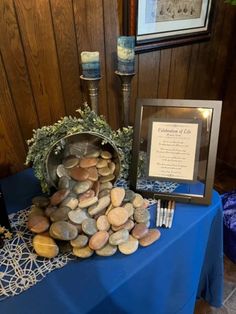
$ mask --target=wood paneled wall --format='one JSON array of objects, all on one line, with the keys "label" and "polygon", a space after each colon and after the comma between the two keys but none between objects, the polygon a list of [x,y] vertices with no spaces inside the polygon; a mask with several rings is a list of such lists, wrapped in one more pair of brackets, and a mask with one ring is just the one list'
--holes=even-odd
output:
[{"label": "wood paneled wall", "polygon": [[[0,0],[0,177],[22,170],[27,149],[26,140],[32,136],[32,130],[41,126],[53,123],[65,115],[76,115],[75,111],[87,98],[86,87],[80,80],[80,54],[82,50],[100,51],[102,78],[100,82],[99,109],[100,113],[106,116],[113,128],[117,128],[119,124],[119,118],[120,86],[118,78],[114,74],[116,67],[116,38],[119,33],[119,20],[118,16],[121,0]],[[216,0],[216,6],[211,41],[165,50],[144,53],[136,56],[136,75],[132,84],[132,91],[130,117],[130,124],[134,122],[135,102],[136,97],[211,99],[226,99],[226,111],[223,115],[222,130],[228,134],[234,129],[234,134],[228,142],[220,140],[220,146],[227,150],[229,145],[235,138],[235,125],[230,108],[235,106],[234,86],[231,81],[235,80],[236,65],[233,61],[236,53],[234,34],[235,26],[236,8],[225,4],[223,0]],[[233,154],[227,162],[236,164]],[[221,159],[226,156],[221,154]]]}]

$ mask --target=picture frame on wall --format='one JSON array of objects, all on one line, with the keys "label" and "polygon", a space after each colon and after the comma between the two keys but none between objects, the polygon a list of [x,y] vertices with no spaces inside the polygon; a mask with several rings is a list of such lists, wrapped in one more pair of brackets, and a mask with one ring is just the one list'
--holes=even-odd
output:
[{"label": "picture frame on wall", "polygon": [[134,35],[136,39],[136,46],[135,51],[139,53],[152,50],[182,45],[200,41],[207,40],[210,38],[210,32],[213,8],[213,0],[133,0],[124,1],[124,30],[127,35]]},{"label": "picture frame on wall", "polygon": [[130,188],[148,198],[152,198],[157,199],[161,198],[184,202],[203,204],[210,204],[212,195],[220,124],[222,101],[210,100],[152,99],[137,99],[134,132],[132,156],[130,174]]}]

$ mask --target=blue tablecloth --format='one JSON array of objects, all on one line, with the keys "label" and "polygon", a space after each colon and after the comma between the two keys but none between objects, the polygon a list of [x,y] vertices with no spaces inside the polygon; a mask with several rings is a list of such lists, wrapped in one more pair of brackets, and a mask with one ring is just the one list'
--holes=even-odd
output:
[{"label": "blue tablecloth", "polygon": [[[132,255],[126,256],[118,253],[111,257],[107,258],[96,256],[86,260],[76,260],[68,263],[64,268],[51,272],[46,278],[18,296],[10,297],[0,302],[0,314],[7,314],[42,314],[52,313],[63,314],[101,313],[106,314],[126,313],[145,314],[172,314],[176,313],[187,314],[193,313],[196,298],[202,297],[212,305],[217,307],[221,306],[223,285],[222,215],[221,201],[218,194],[214,191],[211,206],[203,206],[177,203],[173,226],[170,230],[161,229],[162,236],[159,241],[147,248],[141,248]],[[40,192],[39,184],[30,170],[25,171],[1,181],[9,213],[22,209],[29,205],[32,197]]]}]

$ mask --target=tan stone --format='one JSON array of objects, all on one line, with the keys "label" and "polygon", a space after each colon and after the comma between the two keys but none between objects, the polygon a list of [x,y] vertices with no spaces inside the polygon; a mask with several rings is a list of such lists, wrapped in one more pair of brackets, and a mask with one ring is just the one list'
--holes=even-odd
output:
[{"label": "tan stone", "polygon": [[117,246],[110,245],[108,242],[105,246],[98,250],[96,250],[96,254],[100,256],[111,256],[115,254],[117,250]]},{"label": "tan stone", "polygon": [[102,248],[108,242],[109,236],[108,232],[106,231],[99,231],[96,233],[90,238],[89,243],[89,247],[94,250],[98,250]]},{"label": "tan stone", "polygon": [[128,219],[128,212],[122,207],[116,207],[109,212],[107,216],[108,218],[109,223],[115,226],[119,226],[125,223]]},{"label": "tan stone", "polygon": [[55,241],[50,237],[46,235],[40,234],[33,237],[33,246],[35,251],[37,255],[48,258],[52,258],[58,255],[59,251],[59,249]]},{"label": "tan stone", "polygon": [[134,223],[131,219],[128,219],[125,223],[120,226],[116,227],[118,226],[112,226],[112,230],[116,232],[117,231],[122,230],[120,229],[125,229],[129,231],[133,229],[135,224]]},{"label": "tan stone", "polygon": [[124,229],[120,230],[110,235],[109,240],[109,244],[114,245],[118,245],[127,241],[129,237],[129,232],[127,231],[129,230]]},{"label": "tan stone", "polygon": [[48,218],[44,216],[35,216],[37,215],[29,217],[28,224],[27,222],[28,228],[29,230],[35,233],[41,233],[46,231],[47,230],[48,230],[50,224]]},{"label": "tan stone", "polygon": [[97,204],[98,199],[95,195],[94,197],[88,198],[81,201],[80,201],[78,206],[80,207],[78,208],[86,208],[95,204],[96,202]]},{"label": "tan stone", "polygon": [[110,169],[107,167],[102,168],[98,169],[98,174],[104,177],[110,175],[111,173]]},{"label": "tan stone", "polygon": [[100,178],[100,183],[105,183],[111,181],[115,179],[115,176],[112,174],[110,174],[106,176]]},{"label": "tan stone", "polygon": [[89,176],[89,172],[86,169],[78,167],[73,167],[75,168],[70,169],[70,175],[74,180],[79,181],[83,181],[87,180]]},{"label": "tan stone", "polygon": [[83,158],[80,160],[80,164],[79,164],[81,168],[87,168],[96,166],[97,162],[97,158],[90,157],[92,158]]},{"label": "tan stone", "polygon": [[109,223],[106,215],[103,215],[99,216],[96,222],[98,230],[103,231],[108,231],[110,228],[110,223]]},{"label": "tan stone", "polygon": [[135,208],[142,207],[144,203],[144,199],[143,198],[140,194],[136,194],[133,200],[132,199],[132,203]]},{"label": "tan stone", "polygon": [[89,167],[91,168],[87,168],[87,170],[89,174],[88,179],[94,182],[98,180],[98,172],[96,167]]},{"label": "tan stone", "polygon": [[119,207],[121,205],[125,195],[125,189],[121,187],[116,187],[111,190],[111,201],[114,207]]},{"label": "tan stone", "polygon": [[73,250],[73,254],[78,257],[83,258],[88,258],[92,256],[94,252],[88,245],[82,248],[80,248],[74,247]]},{"label": "tan stone", "polygon": [[123,243],[118,246],[120,252],[126,255],[128,255],[132,254],[138,249],[139,241],[136,239],[131,235],[129,235],[129,237],[127,241]]},{"label": "tan stone", "polygon": [[148,233],[143,238],[139,240],[139,244],[144,247],[151,245],[153,243],[159,239],[161,234],[159,230],[157,229],[149,229]]},{"label": "tan stone", "polygon": [[107,151],[102,151],[101,154],[100,154],[103,159],[111,159],[112,157],[111,153]]},{"label": "tan stone", "polygon": [[115,171],[116,167],[116,166],[114,162],[110,162],[108,165],[108,166],[110,170],[112,175]]},{"label": "tan stone", "polygon": [[99,159],[96,165],[96,166],[98,169],[103,168],[108,166],[107,160],[103,159]]}]

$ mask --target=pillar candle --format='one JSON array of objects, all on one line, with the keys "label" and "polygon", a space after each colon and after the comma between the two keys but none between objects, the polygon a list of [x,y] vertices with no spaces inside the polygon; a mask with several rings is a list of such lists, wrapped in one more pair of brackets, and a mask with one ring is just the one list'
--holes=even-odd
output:
[{"label": "pillar candle", "polygon": [[99,56],[99,52],[96,51],[94,52],[83,51],[81,54],[82,68],[82,72],[84,77],[87,78],[96,78],[100,77],[100,67]]},{"label": "pillar candle", "polygon": [[118,65],[118,72],[124,73],[125,74],[129,74],[134,73],[135,57],[134,49],[135,43],[135,37],[133,36],[119,36],[117,40],[117,45]]}]

